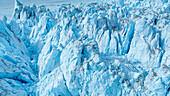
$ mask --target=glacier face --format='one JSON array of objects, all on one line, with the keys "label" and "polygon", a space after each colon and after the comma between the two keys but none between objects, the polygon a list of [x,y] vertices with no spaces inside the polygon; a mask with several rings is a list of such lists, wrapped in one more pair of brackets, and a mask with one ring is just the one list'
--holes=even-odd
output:
[{"label": "glacier face", "polygon": [[33,5],[29,6],[25,6],[17,0],[16,0],[14,12],[10,22],[5,22],[7,21],[5,17],[0,22],[0,71],[1,71],[0,78],[0,95],[5,96],[72,96],[70,95],[77,96],[99,96],[97,95],[106,96],[170,96],[170,39],[170,2],[167,0],[139,0],[135,1],[131,0],[109,0],[106,2],[99,2],[87,4],[80,4],[76,6],[69,4],[60,5],[55,11],[51,11],[43,6],[39,6]]}]

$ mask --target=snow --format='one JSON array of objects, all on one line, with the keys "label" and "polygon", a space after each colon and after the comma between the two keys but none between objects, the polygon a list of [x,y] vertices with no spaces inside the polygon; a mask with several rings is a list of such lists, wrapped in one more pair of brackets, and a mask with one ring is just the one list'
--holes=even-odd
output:
[{"label": "snow", "polygon": [[[75,4],[61,4],[55,7],[55,10],[49,10],[47,6],[42,5],[44,2],[49,3],[54,1],[47,2],[46,0],[34,2],[36,5],[30,5],[30,2],[26,1],[29,5],[20,2],[16,0],[11,19],[3,18],[0,22],[0,95],[5,96],[73,96],[121,96],[134,96],[138,95],[143,96],[169,96],[170,82],[170,22],[169,10],[170,2],[167,0],[111,0],[99,1],[95,3],[86,3],[77,4],[72,1],[67,1]],[[74,1],[77,2],[86,2],[84,1]]]}]

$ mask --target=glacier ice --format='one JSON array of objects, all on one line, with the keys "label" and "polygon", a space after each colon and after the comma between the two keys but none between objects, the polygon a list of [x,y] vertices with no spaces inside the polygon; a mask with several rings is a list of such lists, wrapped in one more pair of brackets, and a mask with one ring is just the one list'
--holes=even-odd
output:
[{"label": "glacier ice", "polygon": [[13,15],[8,23],[6,16],[0,22],[0,96],[73,96],[100,96],[163,96],[170,96],[170,15],[170,2],[167,0],[107,0],[101,2],[98,0],[94,3],[74,5],[68,4],[59,5],[55,10],[51,11],[43,5],[41,6],[37,6],[33,4],[29,6],[25,6],[17,0],[15,0],[15,6]]}]

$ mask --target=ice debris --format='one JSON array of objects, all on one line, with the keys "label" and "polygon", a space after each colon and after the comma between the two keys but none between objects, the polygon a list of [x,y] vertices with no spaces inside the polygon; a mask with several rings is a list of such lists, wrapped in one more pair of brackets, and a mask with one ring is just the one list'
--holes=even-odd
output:
[{"label": "ice debris", "polygon": [[77,5],[65,4],[59,6],[55,11],[51,11],[44,6],[39,6],[33,5],[29,6],[25,6],[17,0],[16,1],[14,11],[11,21],[7,23],[7,18],[4,17],[3,21],[0,21],[0,95],[3,96],[77,96],[124,96],[170,96],[170,22],[170,2],[166,0],[109,0],[106,2],[98,2],[87,4],[81,4]]}]

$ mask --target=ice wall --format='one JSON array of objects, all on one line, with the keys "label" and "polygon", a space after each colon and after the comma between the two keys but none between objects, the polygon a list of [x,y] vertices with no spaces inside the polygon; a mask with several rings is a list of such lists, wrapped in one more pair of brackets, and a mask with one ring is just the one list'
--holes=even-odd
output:
[{"label": "ice wall", "polygon": [[[134,96],[138,95],[143,96],[170,96],[170,82],[170,26],[169,22],[170,18],[169,10],[170,2],[165,0],[161,1],[155,0],[151,1],[147,0],[132,1],[132,0],[117,0],[110,2],[98,2],[87,4],[81,4],[77,5],[65,4],[59,6],[55,11],[51,11],[44,6],[38,6],[34,5],[28,6],[24,6],[18,0],[16,2],[13,15],[10,23],[6,23],[5,17],[0,26],[2,35],[0,43],[2,46],[0,45],[2,56],[0,54],[1,62],[2,78],[0,78],[2,86],[11,86],[9,87],[2,87],[1,94],[14,95],[22,94],[20,95],[43,96],[86,96],[100,96],[98,95],[107,96]],[[8,72],[5,71],[12,65],[16,66]],[[8,81],[17,82],[17,87]],[[13,72],[14,68],[19,68],[17,72]],[[14,92],[19,89],[18,93]]]}]

